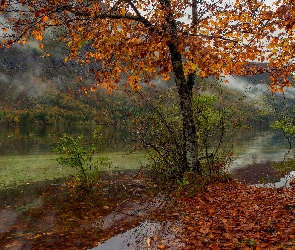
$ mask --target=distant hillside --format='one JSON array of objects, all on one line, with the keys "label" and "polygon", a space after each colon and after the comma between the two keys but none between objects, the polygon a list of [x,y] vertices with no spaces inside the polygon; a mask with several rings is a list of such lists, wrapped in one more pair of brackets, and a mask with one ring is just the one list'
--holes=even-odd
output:
[{"label": "distant hillside", "polygon": [[[41,123],[68,122],[90,122],[94,121],[102,123],[112,123],[124,115],[117,112],[122,109],[116,103],[119,99],[125,97],[117,97],[121,94],[115,93],[110,99],[108,94],[102,89],[97,92],[86,95],[81,89],[84,82],[73,83],[79,75],[87,74],[88,68],[84,66],[82,67],[74,61],[64,62],[67,52],[67,47],[62,44],[52,44],[49,49],[50,56],[47,56],[45,51],[40,49],[38,44],[31,43],[29,46],[15,46],[9,49],[0,49],[0,123],[12,124],[37,122]],[[127,103],[124,108],[127,108]]]},{"label": "distant hillside", "polygon": [[[51,40],[45,40],[45,50],[41,50],[38,43],[32,42],[24,46],[15,46],[9,49],[0,49],[0,123],[5,124],[34,123],[49,123],[88,122],[109,123],[118,124],[126,119],[129,115],[130,109],[134,111],[138,109],[132,95],[127,95],[121,91],[116,91],[111,95],[107,94],[103,88],[94,93],[92,92],[87,95],[81,90],[83,85],[88,82],[74,82],[78,75],[87,75],[90,65],[80,66],[77,62],[73,61],[64,62],[64,58],[68,55],[68,49],[66,45],[61,43],[55,43]],[[165,82],[160,80],[153,82],[156,86],[167,88],[174,85],[173,80]],[[257,82],[262,78],[267,76],[259,75],[246,80]],[[158,87],[156,90],[149,90],[154,95],[162,89]]]}]

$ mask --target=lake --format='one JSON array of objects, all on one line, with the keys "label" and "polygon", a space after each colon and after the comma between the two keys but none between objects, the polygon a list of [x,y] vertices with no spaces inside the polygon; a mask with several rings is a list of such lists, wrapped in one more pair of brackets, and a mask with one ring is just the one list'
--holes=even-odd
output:
[{"label": "lake", "polygon": [[[25,155],[48,154],[52,154],[52,149],[60,137],[65,133],[75,137],[79,135],[84,135],[83,144],[90,144],[92,140],[92,134],[95,128],[95,124],[89,125],[71,125],[55,124],[53,125],[35,125],[13,126],[2,126],[0,129],[0,155]],[[112,152],[117,151],[126,151],[127,147],[134,146],[134,142],[131,146],[132,140],[132,134],[128,131],[126,127],[104,126],[103,127],[101,132],[103,136],[104,145],[100,150],[105,152],[110,151]]]},{"label": "lake", "polygon": [[289,149],[289,145],[288,141],[284,137],[283,132],[275,130],[263,128],[258,125],[251,127],[245,130],[247,131],[242,131],[242,133],[237,139],[233,141],[233,150],[235,155],[233,164],[231,168],[240,168],[250,164],[259,163],[270,161],[280,161],[284,159],[284,157],[293,157],[294,151]]},{"label": "lake", "polygon": [[[28,182],[40,181],[46,179],[48,180],[68,176],[73,173],[73,170],[61,166],[56,162],[57,154],[51,151],[62,134],[66,133],[74,137],[80,135],[84,135],[83,144],[87,145],[91,143],[92,139],[92,135],[95,125],[65,125],[59,124],[44,126],[38,125],[16,126],[2,126],[0,130],[0,186],[12,186]],[[242,132],[232,141],[234,154],[234,161],[230,168],[240,168],[253,163],[258,163],[266,161],[281,161],[288,151],[289,145],[283,136],[282,132],[262,128],[261,126],[257,125]],[[134,150],[135,144],[131,132],[125,127],[106,126],[102,127],[103,145],[100,149],[101,154],[109,157],[114,165],[119,169],[132,169],[137,168],[147,163],[147,156],[142,152],[137,151],[130,153]],[[294,156],[292,151],[288,156]]]}]

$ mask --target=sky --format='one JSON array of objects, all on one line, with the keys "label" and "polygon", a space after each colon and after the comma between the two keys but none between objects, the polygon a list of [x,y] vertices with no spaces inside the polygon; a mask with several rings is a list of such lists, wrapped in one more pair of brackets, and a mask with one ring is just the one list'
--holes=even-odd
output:
[{"label": "sky", "polygon": [[273,5],[271,4],[275,1],[273,0],[265,0],[265,2],[264,0],[265,4],[269,5]]}]

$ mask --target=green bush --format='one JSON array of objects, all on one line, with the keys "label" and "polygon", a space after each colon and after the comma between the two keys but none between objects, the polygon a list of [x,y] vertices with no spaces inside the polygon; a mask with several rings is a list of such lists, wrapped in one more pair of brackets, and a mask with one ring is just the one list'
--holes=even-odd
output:
[{"label": "green bush", "polygon": [[92,190],[96,183],[99,179],[99,173],[100,167],[110,167],[111,165],[110,161],[108,157],[99,157],[95,160],[94,157],[97,152],[97,148],[101,142],[102,137],[100,133],[102,126],[97,126],[93,133],[93,143],[86,149],[82,146],[82,142],[83,136],[77,136],[77,138],[74,138],[66,134],[65,134],[58,140],[57,145],[53,150],[57,152],[62,155],[57,160],[59,164],[72,168],[76,169],[77,173],[75,177],[78,186],[84,190],[88,191]]},{"label": "green bush", "polygon": [[[242,118],[238,115],[237,109],[223,103],[218,95],[205,93],[198,90],[194,93],[193,104],[199,147],[199,158],[201,162],[201,168],[202,172],[201,179],[193,181],[192,175],[187,176],[189,170],[185,168],[184,142],[182,131],[182,121],[175,89],[171,89],[158,97],[157,101],[146,99],[150,110],[143,115],[138,115],[134,120],[134,134],[139,141],[141,146],[147,150],[150,161],[149,167],[157,180],[165,186],[169,183],[174,185],[177,184],[183,188],[188,186],[201,184],[202,180],[206,182],[227,176],[225,171],[232,161],[233,152],[231,138],[234,132],[240,128]],[[139,95],[143,98],[143,94]]]},{"label": "green bush", "polygon": [[203,166],[202,165],[203,174],[210,177],[213,175],[219,175],[225,172],[226,168],[230,165],[233,153],[230,143],[230,136],[237,127],[235,123],[232,123],[231,118],[233,114],[233,111],[231,107],[222,107],[218,101],[217,96],[206,94],[198,94],[193,99],[193,105],[197,129],[197,133],[199,144],[199,157]]}]

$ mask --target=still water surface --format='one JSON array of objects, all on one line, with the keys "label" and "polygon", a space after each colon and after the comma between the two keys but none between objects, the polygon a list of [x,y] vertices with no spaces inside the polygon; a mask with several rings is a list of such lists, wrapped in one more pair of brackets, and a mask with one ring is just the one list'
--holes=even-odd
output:
[{"label": "still water surface", "polygon": [[[80,135],[84,135],[83,143],[86,145],[92,142],[92,135],[95,125],[50,125],[46,126],[36,125],[28,125],[26,126],[2,126],[0,129],[0,156],[11,155],[32,155],[53,154],[52,149],[62,134],[66,133],[74,137]],[[268,129],[262,129],[258,126],[243,131],[232,143],[236,159],[232,167],[242,167],[246,164],[257,163],[269,160],[274,161],[281,160],[288,151],[289,145],[287,141],[283,136],[282,132]],[[104,153],[115,152],[130,152],[134,149],[135,143],[133,139],[132,134],[126,127],[104,126],[101,132],[103,136],[103,145],[100,150]]]},{"label": "still water surface", "polygon": [[[269,129],[262,129],[258,126],[248,129],[233,142],[233,150],[235,155],[235,159],[232,165],[232,168],[239,168],[244,167],[249,164],[260,163],[270,161],[277,161],[277,162],[289,157],[293,157],[294,151],[290,149],[290,146],[288,142],[284,137],[282,131],[277,131]],[[291,143],[294,144],[294,142]]]},{"label": "still water surface", "polygon": [[[2,126],[0,129],[0,188],[13,187],[26,183],[63,178],[75,173],[75,170],[58,164],[56,160],[58,156],[52,149],[62,134],[66,133],[74,137],[81,135],[84,137],[82,142],[86,149],[93,140],[92,134],[96,125],[75,125],[67,126],[63,125],[37,126],[29,125],[31,126]],[[141,152],[129,153],[134,149],[135,143],[132,139],[132,134],[124,127],[104,126],[101,132],[103,136],[103,143],[100,149],[99,155],[108,156],[113,166],[120,169],[130,169],[137,168],[147,162],[146,155]]]},{"label": "still water surface", "polygon": [[[17,155],[40,154],[52,154],[52,149],[60,137],[65,133],[76,138],[79,134],[84,136],[83,143],[86,145],[92,143],[92,134],[95,128],[95,125],[70,125],[56,124],[54,125],[36,125],[14,126],[2,126],[0,129],[0,156],[7,155]],[[131,147],[132,139],[132,134],[128,131],[126,127],[103,126],[102,131],[104,146],[100,149],[105,152],[124,151]]]}]

